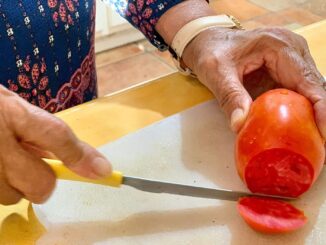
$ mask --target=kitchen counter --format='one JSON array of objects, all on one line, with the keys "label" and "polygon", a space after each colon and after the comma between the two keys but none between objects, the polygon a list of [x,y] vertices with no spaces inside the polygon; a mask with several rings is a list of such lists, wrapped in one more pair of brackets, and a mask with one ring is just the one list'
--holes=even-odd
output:
[{"label": "kitchen counter", "polygon": [[[176,113],[213,98],[212,94],[203,86],[197,81],[191,78],[175,73],[156,80],[147,82],[114,94],[112,94],[56,114],[68,124],[81,139],[96,147],[114,140]],[[0,212],[1,229],[0,234],[0,244],[34,244],[37,239],[45,232],[45,228],[41,225],[34,214],[29,202],[23,199],[20,203],[6,207],[1,207]],[[326,76],[326,48],[324,36],[326,38],[326,20],[300,29],[296,31],[304,36],[308,41],[310,49],[319,69]]]}]

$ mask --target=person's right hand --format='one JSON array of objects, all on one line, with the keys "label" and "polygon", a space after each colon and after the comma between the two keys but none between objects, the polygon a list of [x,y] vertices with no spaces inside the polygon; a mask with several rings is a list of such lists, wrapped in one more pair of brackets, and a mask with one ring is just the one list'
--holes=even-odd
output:
[{"label": "person's right hand", "polygon": [[96,178],[107,176],[111,174],[111,166],[106,158],[89,145],[77,139],[73,132],[64,122],[47,112],[29,103],[0,85],[0,203],[6,205],[17,203],[21,198],[25,198],[35,203],[40,203],[45,201],[49,196],[54,188],[56,179],[54,174],[51,169],[42,159],[47,153],[51,153],[66,164],[68,168],[85,177]]}]

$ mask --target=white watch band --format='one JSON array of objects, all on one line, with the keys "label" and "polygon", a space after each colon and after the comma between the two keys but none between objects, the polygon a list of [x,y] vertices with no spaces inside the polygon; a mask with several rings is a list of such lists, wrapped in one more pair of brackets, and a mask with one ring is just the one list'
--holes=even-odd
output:
[{"label": "white watch band", "polygon": [[181,68],[179,61],[182,56],[184,50],[189,43],[198,35],[202,32],[208,29],[215,27],[235,28],[239,28],[239,24],[236,23],[233,18],[226,15],[218,15],[216,16],[208,16],[199,18],[192,21],[183,26],[176,34],[172,42],[171,47],[178,56],[178,60],[176,61],[176,65],[180,72],[186,75],[190,75],[192,71],[188,68],[187,70]]}]

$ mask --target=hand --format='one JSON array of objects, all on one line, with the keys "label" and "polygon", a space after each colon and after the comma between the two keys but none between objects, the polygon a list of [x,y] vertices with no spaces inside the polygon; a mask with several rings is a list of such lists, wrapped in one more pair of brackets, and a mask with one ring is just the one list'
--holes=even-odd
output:
[{"label": "hand", "polygon": [[307,43],[303,37],[285,29],[277,28],[265,28],[246,31],[221,28],[215,28],[204,31],[193,40],[185,49],[183,56],[186,65],[192,69],[202,83],[206,85],[214,94],[230,120],[232,129],[237,132],[242,126],[247,116],[252,100],[250,94],[256,96],[265,90],[280,86],[296,91],[309,99],[314,105],[316,121],[322,135],[326,140],[326,92],[323,86],[324,79],[317,69],[309,51]]},{"label": "hand", "polygon": [[93,148],[85,143],[78,140],[69,127],[62,121],[45,111],[30,104],[15,94],[0,86],[0,150],[0,203],[6,205],[13,204],[19,201],[23,197],[35,203],[40,203],[46,200],[51,193],[55,185],[55,176],[49,166],[42,161],[41,157],[47,156],[51,153],[64,162],[73,171],[85,177],[94,178],[103,177],[110,174],[111,170],[109,162],[99,153]]}]

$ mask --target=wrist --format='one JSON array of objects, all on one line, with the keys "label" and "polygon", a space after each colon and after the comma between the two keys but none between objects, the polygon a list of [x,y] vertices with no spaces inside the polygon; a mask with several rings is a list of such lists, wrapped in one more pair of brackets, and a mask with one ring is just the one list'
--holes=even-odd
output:
[{"label": "wrist", "polygon": [[157,31],[163,38],[168,45],[171,45],[173,39],[177,32],[186,24],[193,20],[203,17],[216,15],[216,13],[211,9],[206,1],[202,0],[188,0],[176,5],[164,13],[159,20],[155,28]]},{"label": "wrist", "polygon": [[[208,41],[206,40],[214,40],[214,43],[218,43],[215,41],[220,39],[219,38],[224,36],[227,34],[226,33],[235,31],[235,30],[227,28],[219,27],[215,27],[209,29],[202,32],[193,39],[185,48],[182,57],[184,64],[196,73],[197,73],[196,68],[201,62],[202,52],[205,51],[205,47],[209,46],[210,44],[206,42]],[[205,57],[205,59],[207,58],[209,57]]]}]

